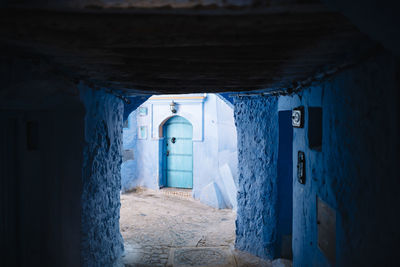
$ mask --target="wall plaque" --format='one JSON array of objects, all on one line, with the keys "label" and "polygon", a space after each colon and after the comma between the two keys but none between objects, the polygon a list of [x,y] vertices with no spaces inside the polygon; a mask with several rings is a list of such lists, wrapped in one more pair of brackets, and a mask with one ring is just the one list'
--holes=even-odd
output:
[{"label": "wall plaque", "polygon": [[298,182],[302,184],[305,184],[306,180],[306,172],[305,167],[306,169],[305,162],[305,153],[302,151],[298,151],[298,155],[297,170],[297,174]]},{"label": "wall plaque", "polygon": [[322,108],[320,107],[309,107],[308,110],[308,130],[307,132],[309,148],[321,151],[322,145],[322,132],[323,128],[322,121],[323,117]]}]

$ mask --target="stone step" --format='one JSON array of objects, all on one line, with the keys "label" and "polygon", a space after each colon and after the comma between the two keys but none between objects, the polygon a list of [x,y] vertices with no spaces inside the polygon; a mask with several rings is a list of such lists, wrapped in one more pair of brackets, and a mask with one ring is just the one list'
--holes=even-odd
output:
[{"label": "stone step", "polygon": [[177,197],[185,199],[189,199],[191,200],[193,199],[192,194],[192,189],[173,188],[165,187],[166,188],[161,188],[159,192],[164,195],[168,196]]}]

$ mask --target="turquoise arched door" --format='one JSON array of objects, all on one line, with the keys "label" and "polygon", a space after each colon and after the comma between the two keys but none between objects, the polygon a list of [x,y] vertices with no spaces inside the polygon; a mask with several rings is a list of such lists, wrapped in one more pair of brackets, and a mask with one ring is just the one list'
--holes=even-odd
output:
[{"label": "turquoise arched door", "polygon": [[182,117],[178,116],[174,116],[165,123],[163,127],[164,138],[163,147],[163,164],[164,174],[166,179],[165,184],[167,187],[188,188],[193,188],[193,155],[192,132],[193,132],[191,123]]}]

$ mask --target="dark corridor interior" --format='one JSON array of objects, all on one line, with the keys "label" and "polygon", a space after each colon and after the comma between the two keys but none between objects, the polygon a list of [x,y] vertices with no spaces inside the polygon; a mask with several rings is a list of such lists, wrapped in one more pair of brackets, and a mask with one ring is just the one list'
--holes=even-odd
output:
[{"label": "dark corridor interior", "polygon": [[27,1],[0,0],[0,236],[1,266],[119,266],[124,251],[123,240],[119,229],[123,122],[129,114],[152,95],[209,92],[224,93],[233,104],[238,146],[238,187],[235,249],[269,260],[291,258],[294,266],[396,266],[400,235],[398,212],[399,208],[400,116],[399,102],[400,76],[400,27],[399,4],[394,1],[360,0],[163,0],[145,1],[83,0]]}]

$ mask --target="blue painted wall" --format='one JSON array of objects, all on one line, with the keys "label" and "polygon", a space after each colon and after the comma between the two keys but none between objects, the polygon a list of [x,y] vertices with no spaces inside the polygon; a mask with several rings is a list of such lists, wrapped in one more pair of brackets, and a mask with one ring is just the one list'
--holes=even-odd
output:
[{"label": "blue painted wall", "polygon": [[228,103],[229,103],[229,105],[233,107],[234,106],[234,102],[235,96],[234,98],[233,93],[221,93],[217,94],[221,97],[221,99]]},{"label": "blue painted wall", "polygon": [[119,227],[120,196],[121,182],[120,170],[121,166],[123,106],[122,100],[101,90],[93,90],[83,85],[79,85],[80,94],[86,110],[85,123],[85,139],[84,158],[82,176],[83,183],[82,196],[82,216],[81,220],[82,242],[81,253],[83,266],[116,266],[123,251],[123,242]]},{"label": "blue painted wall", "polygon": [[129,115],[133,112],[144,102],[152,95],[147,95],[149,96],[141,96],[131,97],[127,97],[128,102],[124,102],[123,121],[127,120]]},{"label": "blue painted wall", "polygon": [[136,139],[137,141],[137,137],[138,131],[134,130],[134,131],[129,129],[137,129],[137,120],[132,119],[136,117],[136,110],[131,112],[126,120],[128,120],[128,127],[123,129],[123,133],[122,140],[124,150],[131,150],[133,154],[134,160],[127,160],[122,163],[121,168],[121,188],[122,192],[126,192],[135,187],[136,183],[136,179],[129,175],[124,175],[124,173],[133,173],[137,170],[137,166],[138,160],[136,160],[137,150],[138,149]]},{"label": "blue painted wall", "polygon": [[[399,67],[395,59],[389,54],[382,54],[336,76],[320,85],[311,87],[294,97],[281,97],[279,104],[280,108],[285,109],[299,105],[304,105],[306,112],[305,129],[294,129],[293,156],[294,165],[297,161],[296,154],[299,149],[306,153],[306,166],[307,180],[305,185],[301,185],[294,179],[293,249],[295,266],[320,266],[329,264],[317,245],[316,200],[317,196],[336,209],[336,266],[385,266],[393,261],[400,234],[399,227],[392,216],[394,210],[399,210],[400,198],[393,189],[400,185],[398,172],[394,163],[399,161],[399,78]],[[322,107],[322,144],[321,151],[311,149],[307,133],[311,130],[308,107]]]},{"label": "blue painted wall", "polygon": [[239,174],[238,203],[236,226],[236,241],[235,245],[238,249],[243,250],[264,258],[272,258],[276,256],[277,236],[276,230],[278,217],[277,206],[278,195],[277,178],[278,142],[278,102],[276,98],[261,98],[239,99],[235,102],[235,119],[237,127],[238,141]]},{"label": "blue painted wall", "polygon": [[[397,192],[400,182],[397,164],[400,160],[399,123],[399,67],[398,60],[388,53],[382,53],[317,85],[307,88],[297,95],[265,98],[237,99],[235,106],[235,116],[238,133],[239,165],[239,187],[236,247],[263,257],[272,258],[278,255],[273,245],[280,241],[277,237],[277,198],[277,164],[278,136],[277,121],[278,111],[289,110],[301,105],[305,106],[305,127],[293,129],[293,266],[328,266],[332,265],[321,251],[317,243],[318,234],[316,200],[318,196],[336,211],[336,266],[391,266],[397,259],[397,249],[400,238],[400,229],[398,225],[397,212],[400,207],[400,196]],[[309,107],[322,107],[322,145],[318,149],[309,147]],[[296,174],[297,154],[299,150],[304,151],[306,159],[306,185],[298,184]]]}]

